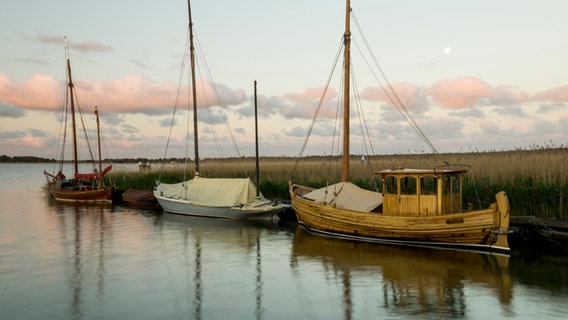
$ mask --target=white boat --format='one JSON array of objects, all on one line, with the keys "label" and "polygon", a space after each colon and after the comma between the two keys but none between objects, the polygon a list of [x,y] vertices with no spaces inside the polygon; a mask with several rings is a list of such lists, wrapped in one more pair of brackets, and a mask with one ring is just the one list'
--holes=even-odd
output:
[{"label": "white boat", "polygon": [[[199,158],[197,110],[197,89],[195,79],[195,57],[193,39],[193,25],[190,1],[188,1],[189,25],[189,35],[191,67],[192,99],[194,138],[194,178],[177,183],[171,184],[158,182],[153,194],[160,205],[166,212],[188,215],[235,219],[245,219],[274,216],[290,205],[274,202],[265,198],[250,178],[209,178],[200,176]],[[257,174],[258,178],[258,142],[257,144]],[[256,96],[256,81],[255,83],[255,98]]]}]

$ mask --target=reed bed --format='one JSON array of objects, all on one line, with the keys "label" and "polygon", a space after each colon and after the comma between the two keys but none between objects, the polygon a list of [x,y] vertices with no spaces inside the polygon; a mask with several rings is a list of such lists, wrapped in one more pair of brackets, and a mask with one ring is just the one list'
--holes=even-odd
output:
[{"label": "reed bed", "polygon": [[[465,164],[471,166],[464,182],[464,203],[471,203],[476,207],[485,207],[494,201],[494,194],[502,190],[507,192],[511,205],[512,216],[531,215],[548,218],[564,219],[568,218],[568,155],[568,148],[545,148],[547,149],[483,152],[434,154],[403,154],[366,157],[363,163],[360,156],[352,156],[350,162],[350,180],[363,188],[378,190],[381,181],[371,173],[377,170],[392,168],[431,168],[445,162],[453,164]],[[299,159],[288,157],[260,157],[260,188],[266,197],[278,199],[289,199],[287,182],[290,177],[295,183],[319,187],[340,180],[341,165],[338,157],[311,156]],[[185,179],[192,178],[193,163],[185,164],[173,163],[163,166],[155,162],[150,170],[120,170],[112,171],[108,176],[118,188],[124,190],[130,188],[152,190],[156,180],[170,183],[182,181],[183,177],[184,167],[188,169]],[[204,177],[250,177],[255,180],[255,158],[227,158],[225,159],[205,159],[200,161],[201,172]]]}]

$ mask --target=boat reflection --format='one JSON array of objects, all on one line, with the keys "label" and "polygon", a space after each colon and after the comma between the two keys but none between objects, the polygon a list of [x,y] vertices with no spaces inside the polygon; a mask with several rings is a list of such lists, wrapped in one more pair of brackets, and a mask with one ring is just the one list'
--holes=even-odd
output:
[{"label": "boat reflection", "polygon": [[376,281],[382,295],[382,302],[376,301],[385,308],[398,313],[407,313],[414,316],[419,315],[438,314],[442,317],[460,317],[467,316],[467,298],[466,289],[478,288],[491,299],[498,299],[506,314],[512,301],[512,284],[508,264],[509,257],[460,251],[394,246],[357,242],[313,235],[299,226],[293,241],[292,256],[292,267],[302,271],[301,262],[319,261],[325,270],[334,270],[343,286],[344,319],[351,319],[353,312],[353,297],[355,288],[352,284],[358,275],[367,281],[376,273]]},{"label": "boat reflection", "polygon": [[103,203],[60,203],[49,199],[49,209],[55,215],[61,238],[65,242],[63,256],[70,273],[68,277],[71,301],[70,302],[70,319],[81,319],[85,317],[84,306],[84,299],[87,294],[84,282],[91,282],[89,274],[94,272],[96,276],[96,299],[99,306],[103,306],[105,291],[106,258],[105,253],[105,239],[108,235],[107,227],[111,226],[107,213],[113,207],[109,204]]},{"label": "boat reflection", "polygon": [[[205,217],[164,213],[161,217],[161,222],[178,228],[182,233],[185,248],[189,248],[193,242],[193,264],[186,263],[187,271],[193,270],[193,276],[189,275],[186,276],[188,288],[186,292],[192,292],[192,318],[201,320],[203,311],[203,296],[205,286],[202,279],[203,259],[207,256],[206,249],[208,245],[214,244],[215,252],[210,254],[217,254],[227,248],[227,254],[235,254],[240,255],[239,251],[243,251],[243,257],[248,258],[252,252],[255,257],[255,278],[251,280],[254,284],[254,300],[255,304],[254,319],[264,319],[263,296],[262,259],[260,238],[263,232],[271,232],[279,229],[278,223],[271,218],[246,220],[220,219]],[[185,255],[192,250],[184,250]],[[191,260],[187,256],[186,261]],[[182,311],[180,315],[186,315]]]}]

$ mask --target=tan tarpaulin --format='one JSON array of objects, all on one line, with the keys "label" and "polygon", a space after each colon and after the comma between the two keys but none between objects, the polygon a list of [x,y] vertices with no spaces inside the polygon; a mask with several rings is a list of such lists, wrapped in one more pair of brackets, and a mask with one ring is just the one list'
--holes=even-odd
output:
[{"label": "tan tarpaulin", "polygon": [[382,194],[375,192],[362,189],[355,185],[349,182],[342,182],[316,190],[304,195],[304,198],[310,199],[317,203],[326,203],[330,205],[335,205],[337,208],[362,212],[370,212],[381,204],[382,204]]},{"label": "tan tarpaulin", "polygon": [[[216,207],[231,207],[243,205],[255,201],[256,197],[256,187],[252,181],[248,178],[209,178],[197,177],[185,182],[174,184],[159,184],[156,190],[162,195],[169,198],[189,201],[194,204]],[[259,194],[260,198],[264,200],[262,194]]]}]

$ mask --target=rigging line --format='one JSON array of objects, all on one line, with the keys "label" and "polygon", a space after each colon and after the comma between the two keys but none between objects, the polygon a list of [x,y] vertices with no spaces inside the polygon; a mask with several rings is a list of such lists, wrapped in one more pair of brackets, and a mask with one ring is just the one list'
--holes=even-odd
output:
[{"label": "rigging line", "polygon": [[59,112],[58,123],[59,123],[58,134],[59,139],[56,150],[55,156],[58,161],[54,163],[53,169],[55,172],[55,168],[58,167],[58,171],[62,171],[63,169],[64,154],[66,142],[67,117],[68,113],[67,111],[68,103],[68,91],[67,89],[69,82],[68,72],[65,72],[66,76],[65,91],[62,96],[63,103],[60,108]]},{"label": "rigging line", "polygon": [[[203,107],[206,109],[209,120],[210,128],[212,132],[215,145],[217,151],[217,155],[221,158],[225,157],[224,156],[220,141],[219,134],[217,128],[215,124],[213,108],[216,104],[208,99],[212,90],[214,89],[210,89],[215,85],[207,81],[207,85],[202,80],[201,85],[202,91],[203,93],[204,105],[210,107]],[[201,79],[203,79],[201,68],[199,62],[196,66]],[[202,64],[203,62],[204,64],[202,56],[198,55],[199,58]],[[221,104],[220,103],[217,98],[217,104]],[[206,88],[209,89],[206,93]],[[226,119],[223,120],[226,121]]]},{"label": "rigging line", "polygon": [[[170,123],[163,159],[167,159],[167,155],[170,144],[177,111],[182,90],[182,84],[184,80],[183,78],[188,59],[189,53],[188,54],[189,46],[189,25],[184,48],[184,52],[181,64],[180,73],[178,80],[178,85],[176,94],[174,102],[174,108],[170,122]],[[159,179],[161,179],[161,175],[164,170],[167,161],[163,161],[159,175]],[[184,181],[185,179],[185,170],[183,170],[184,174]],[[187,140],[187,136],[183,137]],[[188,112],[189,115],[189,109]]]},{"label": "rigging line", "polygon": [[[105,137],[104,133],[101,137],[102,144],[103,146],[104,152],[103,152],[106,157],[104,160],[109,159],[108,163],[112,163],[111,159],[110,159],[108,150]],[[102,158],[101,161],[103,160]]]},{"label": "rigging line", "polygon": [[86,142],[87,146],[87,149],[90,155],[93,167],[93,171],[96,167],[96,165],[94,162],[95,157],[94,157],[90,142],[90,140],[87,131],[87,126],[85,121],[84,120],[84,116],[83,112],[81,108],[81,103],[79,102],[79,98],[77,92],[73,86],[73,88],[74,92],[77,103],[77,108],[79,112],[79,116],[81,121],[82,127]]},{"label": "rigging line", "polygon": [[[221,149],[216,126],[215,126],[214,122],[214,118],[212,110],[215,103],[213,103],[208,99],[212,90],[205,90],[211,88],[209,87],[214,85],[212,83],[208,83],[209,86],[205,85],[205,82],[202,80],[200,83],[200,90],[203,94],[202,93],[203,103],[203,108],[207,113],[209,120],[210,128],[213,134],[213,138],[215,142],[215,146],[219,157],[224,156]],[[198,50],[195,58],[199,61],[195,64],[199,78],[199,79],[204,79],[202,70],[200,66],[205,64],[204,60],[203,53],[200,49],[200,45],[196,38],[195,31],[194,29],[194,41],[198,44],[195,46]]]},{"label": "rigging line", "polygon": [[291,177],[295,171],[299,162],[299,158],[303,156],[307,143],[312,132],[320,110],[323,104],[323,102],[329,88],[330,83],[333,77],[334,72],[342,53],[343,43],[343,37],[341,37],[339,46],[332,68],[328,77],[327,83],[323,90],[311,123],[300,151],[299,155],[296,157],[290,176]]},{"label": "rigging line", "polygon": [[197,36],[194,37],[198,45],[197,46],[199,52],[201,56],[201,60],[202,60],[205,67],[206,75],[207,73],[209,79],[211,79],[211,85],[213,89],[214,94],[225,121],[225,125],[233,143],[236,152],[239,158],[241,158],[241,154],[229,123],[228,118],[226,114],[224,105],[221,103],[221,99],[211,73],[210,69],[206,60],[204,53]]},{"label": "rigging line", "polygon": [[[364,152],[365,155],[369,155],[369,153],[367,147],[366,138],[364,128],[364,124],[362,120],[363,110],[362,105],[360,101],[360,97],[358,93],[358,85],[356,80],[355,73],[353,67],[350,71],[351,75],[355,104],[357,113],[357,117],[359,121],[360,131],[362,139],[362,144]],[[370,135],[368,138],[370,139]]]},{"label": "rigging line", "polygon": [[[210,91],[208,89],[206,93],[206,86],[202,80],[201,85],[203,92],[203,107],[204,111],[206,111],[209,118],[209,127],[213,134],[213,139],[215,142],[215,146],[217,150],[217,154],[221,157],[223,156],[223,152],[222,152],[219,140],[219,135],[217,132],[217,127],[214,122],[213,109],[214,104],[208,99]],[[203,79],[202,72],[199,62],[195,64],[200,79]],[[203,63],[202,55],[197,55],[199,60]],[[211,86],[213,84],[207,83]],[[199,45],[196,46],[199,48]]]},{"label": "rigging line", "polygon": [[[371,73],[393,106],[397,108],[397,109],[401,115],[409,124],[417,134],[428,146],[433,147],[428,139],[424,133],[418,125],[414,120],[394,89],[386,77],[380,66],[376,60],[376,58],[374,58],[376,66],[380,70],[383,77],[384,78],[388,88],[388,91],[385,87],[372,69],[368,61],[362,53],[362,52],[356,41],[354,41],[355,45],[360,53],[363,59],[371,72]],[[367,49],[372,56],[371,50],[367,44]],[[433,148],[435,154],[438,151]]]},{"label": "rigging line", "polygon": [[370,48],[370,46],[362,31],[362,30],[356,18],[354,13],[352,13],[353,18],[361,36],[366,46],[368,51],[376,66],[380,72],[388,87],[398,104],[396,105],[384,88],[383,89],[387,95],[399,110],[399,112],[401,108],[407,114],[408,118],[404,117],[411,125],[424,142],[429,146],[434,153],[439,153],[435,146],[431,142],[422,130],[410,115],[408,110],[394,89],[389,81],[375,56]]},{"label": "rigging line", "polygon": [[[245,160],[242,156],[229,122],[225,107],[221,100],[220,95],[214,80],[203,50],[196,32],[194,31],[194,39],[198,53],[198,57],[204,67],[205,74],[214,97],[217,106],[220,111],[226,131],[230,137],[232,144],[238,160],[241,164],[241,168],[244,176],[249,176],[245,164]],[[217,128],[214,124],[212,108],[208,108],[209,115],[218,154],[222,157],[225,157],[220,139]],[[199,64],[198,66],[201,75],[201,68]],[[210,106],[214,106],[213,102]]]},{"label": "rigging line", "polygon": [[[371,136],[368,128],[359,93],[358,85],[356,79],[355,75],[355,71],[353,68],[351,71],[352,75],[351,79],[353,84],[355,96],[355,103],[357,107],[357,111],[359,122],[361,129],[362,143],[366,156],[375,155]],[[368,157],[366,164],[371,174],[373,171],[371,163],[372,162],[371,157]],[[371,153],[369,153],[369,148],[371,149]]]},{"label": "rigging line", "polygon": [[[339,180],[340,173],[339,169],[340,167],[337,158],[334,162],[334,157],[336,150],[339,155],[341,136],[341,129],[342,127],[340,119],[342,112],[341,113],[342,108],[341,101],[343,101],[342,97],[343,91],[343,79],[344,78],[340,77],[340,84],[339,93],[337,101],[335,119],[334,129],[331,148],[330,154],[331,156],[329,161],[328,170],[330,172],[334,172],[335,176],[333,180]],[[336,169],[332,170],[332,165],[335,164],[335,168]],[[335,149],[336,143],[337,138],[337,150]]]},{"label": "rigging line", "polygon": [[[69,94],[67,89],[65,89],[64,103],[61,108],[59,121],[60,121],[59,135],[60,139],[62,136],[62,141],[60,153],[58,152],[60,161],[59,164],[58,171],[63,171],[63,164],[65,157],[65,151],[67,136],[68,116],[69,112],[67,112],[69,107]],[[67,79],[67,83],[69,82]]]}]

